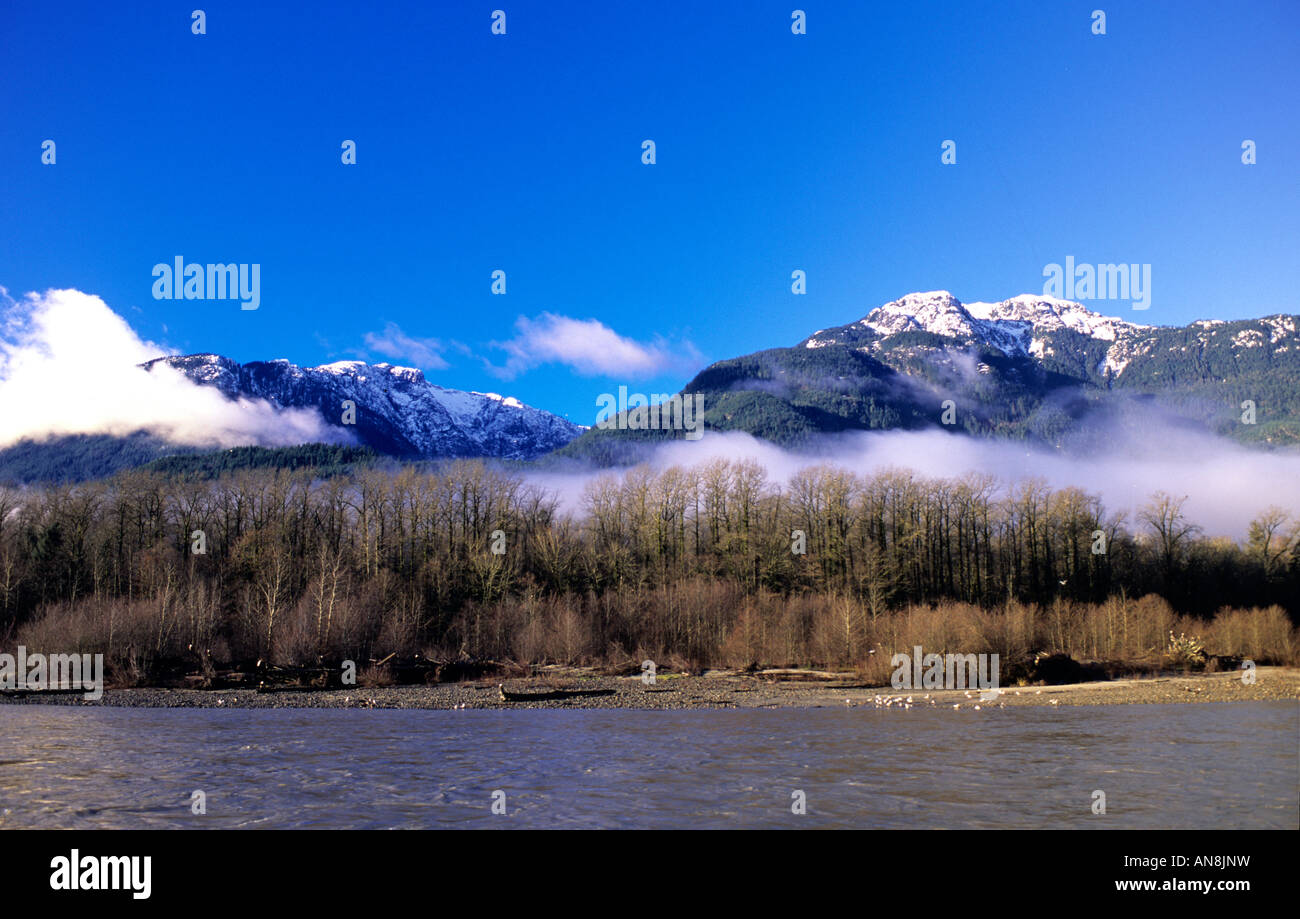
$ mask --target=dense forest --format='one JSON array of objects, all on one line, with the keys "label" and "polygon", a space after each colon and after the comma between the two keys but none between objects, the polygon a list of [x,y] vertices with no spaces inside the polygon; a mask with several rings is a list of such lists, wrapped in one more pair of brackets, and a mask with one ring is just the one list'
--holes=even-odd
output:
[{"label": "dense forest", "polygon": [[361,467],[376,464],[380,457],[372,448],[313,443],[298,446],[274,448],[246,446],[205,453],[183,454],[157,459],[145,466],[146,471],[157,472],[172,478],[213,479],[245,470],[309,470],[316,475],[325,477],[350,473]]},{"label": "dense forest", "polygon": [[578,663],[650,658],[691,667],[752,664],[861,666],[869,653],[924,641],[936,651],[1062,652],[1098,659],[1159,654],[1171,629],[1200,631],[1213,652],[1288,661],[1296,657],[1294,618],[1300,611],[1300,528],[1285,509],[1262,508],[1244,543],[1204,536],[1175,496],[1155,494],[1133,519],[1106,510],[1097,496],[1028,479],[1005,487],[984,476],[931,480],[897,469],[864,477],[834,466],[811,467],[778,484],[752,461],[717,461],[693,468],[634,468],[587,481],[578,514],[560,513],[558,496],[516,474],[478,462],[457,462],[432,470],[359,468],[326,478],[315,471],[187,469],[187,476],[139,469],[99,483],[0,490],[0,643],[54,651],[104,651],[121,678],[145,678],[158,661],[203,658],[207,666],[266,660],[287,664],[422,653],[428,657]]},{"label": "dense forest", "polygon": [[105,478],[132,468],[142,468],[172,477],[215,478],[242,470],[260,469],[312,470],[323,477],[350,472],[362,466],[380,463],[381,457],[371,448],[317,443],[273,448],[246,446],[215,450],[170,444],[143,431],[122,438],[106,435],[69,435],[41,441],[24,441],[0,450],[0,484],[15,487],[33,483],[68,484]]}]

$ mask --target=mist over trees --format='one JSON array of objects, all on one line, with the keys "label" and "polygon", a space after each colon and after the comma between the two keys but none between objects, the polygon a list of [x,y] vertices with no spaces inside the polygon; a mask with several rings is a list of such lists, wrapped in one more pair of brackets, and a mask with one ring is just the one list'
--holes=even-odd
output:
[{"label": "mist over trees", "polygon": [[931,480],[899,468],[864,476],[830,465],[808,468],[777,484],[757,462],[716,460],[696,467],[632,468],[588,483],[580,516],[561,515],[556,495],[502,469],[479,462],[457,462],[435,470],[357,468],[328,478],[311,471],[205,469],[183,478],[143,469],[87,485],[0,490],[0,642],[62,651],[97,650],[142,673],[163,659],[296,663],[398,653],[576,663],[651,655],[699,663],[771,662],[857,665],[871,647],[890,641],[903,617],[952,640],[963,621],[989,642],[1019,642],[1030,652],[1045,643],[1097,655],[1150,651],[1178,615],[1205,619],[1225,608],[1264,608],[1276,657],[1287,658],[1290,629],[1300,609],[1300,527],[1285,508],[1262,508],[1244,544],[1206,537],[1184,514],[1182,496],[1156,493],[1132,520],[1106,510],[1097,496],[1028,479],[1004,487],[987,475]]}]

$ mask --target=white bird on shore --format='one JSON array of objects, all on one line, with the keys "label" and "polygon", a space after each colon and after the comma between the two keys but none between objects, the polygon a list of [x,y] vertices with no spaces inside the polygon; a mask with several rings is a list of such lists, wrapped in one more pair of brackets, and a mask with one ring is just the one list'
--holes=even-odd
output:
[{"label": "white bird on shore", "polygon": [[955,710],[957,710],[960,708],[960,704],[958,703],[959,704],[955,704],[951,707]]},{"label": "white bird on shore", "polygon": [[909,704],[913,702],[913,698],[912,696],[908,696],[905,701]]},{"label": "white bird on shore", "polygon": [[1051,700],[1051,702],[1050,704],[1055,706],[1056,705],[1058,704],[1058,700]]},{"label": "white bird on shore", "polygon": [[981,706],[977,704],[975,705],[974,706],[974,710],[978,711],[981,710]]}]

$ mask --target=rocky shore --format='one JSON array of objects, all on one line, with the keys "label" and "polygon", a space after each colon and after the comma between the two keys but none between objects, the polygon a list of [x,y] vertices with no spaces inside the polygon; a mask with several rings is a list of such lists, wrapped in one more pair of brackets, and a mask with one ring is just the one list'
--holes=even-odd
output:
[{"label": "rocky shore", "polygon": [[[768,677],[732,671],[710,671],[698,676],[660,673],[652,686],[644,684],[639,676],[613,677],[582,669],[554,669],[540,676],[503,681],[510,700],[504,700],[497,678],[423,686],[355,687],[331,690],[257,692],[250,689],[209,690],[144,688],[108,689],[99,700],[87,701],[79,695],[0,695],[0,705],[11,704],[185,708],[301,708],[462,710],[467,709],[683,709],[825,707],[829,706],[901,709],[927,707],[979,711],[1024,706],[1074,706],[1122,704],[1225,703],[1245,701],[1300,700],[1300,668],[1259,667],[1254,685],[1243,683],[1240,673],[1184,674],[1063,685],[1003,687],[992,699],[982,698],[979,690],[899,690],[856,683],[849,674],[802,674],[796,671]],[[525,694],[537,694],[546,698],[528,699]]]}]

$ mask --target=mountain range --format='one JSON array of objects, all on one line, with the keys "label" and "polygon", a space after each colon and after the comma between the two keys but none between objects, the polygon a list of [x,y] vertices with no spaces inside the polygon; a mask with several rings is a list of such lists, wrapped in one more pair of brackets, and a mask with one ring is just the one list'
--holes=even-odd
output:
[{"label": "mountain range", "polygon": [[[1059,447],[1112,429],[1116,421],[1141,429],[1151,412],[1243,441],[1277,445],[1300,443],[1300,317],[1281,313],[1248,320],[1202,320],[1183,327],[1150,325],[1098,314],[1076,302],[1026,294],[999,302],[962,302],[947,290],[911,294],[881,306],[851,324],[816,331],[798,343],[712,363],[681,390],[703,396],[705,430],[742,431],[784,445],[798,445],[819,434],[871,429],[918,429],[949,424],[970,434],[1031,440]],[[615,424],[606,429],[587,428],[505,396],[448,389],[431,383],[416,369],[350,360],[304,369],[285,360],[242,364],[214,353],[159,358],[142,366],[168,365],[198,384],[215,387],[229,399],[261,399],[281,408],[314,409],[324,420],[335,444],[354,444],[403,461],[474,457],[529,461],[551,454],[608,464],[637,461],[645,443],[682,435]],[[175,454],[198,452],[140,431],[132,436],[83,435],[20,443],[0,451],[0,480],[92,478]]]},{"label": "mountain range", "polygon": [[[145,364],[146,369],[162,363],[181,371],[194,382],[219,388],[228,398],[264,399],[277,407],[316,409],[341,439],[350,437],[381,454],[411,460],[471,457],[528,460],[567,444],[581,433],[581,427],[558,416],[496,393],[479,393],[448,389],[429,382],[419,369],[351,360],[304,369],[285,360],[242,364],[215,354],[199,354],[162,358]],[[345,424],[345,401],[355,406],[355,419]]]},{"label": "mountain range", "polygon": [[[741,430],[781,444],[795,445],[815,434],[851,430],[941,427],[949,400],[948,420],[967,433],[1037,440],[1054,446],[1107,429],[1115,421],[1138,426],[1149,412],[1240,440],[1275,444],[1300,443],[1300,316],[1280,314],[1250,320],[1204,320],[1182,327],[1145,325],[1095,313],[1077,302],[1026,294],[996,303],[963,303],[947,290],[910,294],[873,310],[854,323],[818,331],[794,345],[716,362],[699,373],[682,391],[704,394],[706,428],[713,430]],[[664,431],[591,430],[559,452],[602,462],[625,462],[635,455],[634,441],[664,439]]]},{"label": "mountain range", "polygon": [[[212,353],[158,358],[141,366],[149,370],[165,364],[199,384],[217,388],[230,400],[264,400],[275,407],[315,410],[324,421],[330,443],[354,444],[380,455],[406,461],[488,457],[505,460],[532,460],[572,441],[583,429],[561,417],[498,394],[460,391],[429,383],[419,369],[347,360],[306,369],[285,360],[242,363]],[[77,481],[103,477],[127,468],[159,463],[166,458],[203,453],[200,448],[172,443],[145,430],[123,437],[100,434],[66,435],[39,441],[25,440],[0,451],[0,482]],[[290,449],[280,458],[297,465],[303,457]]]}]

